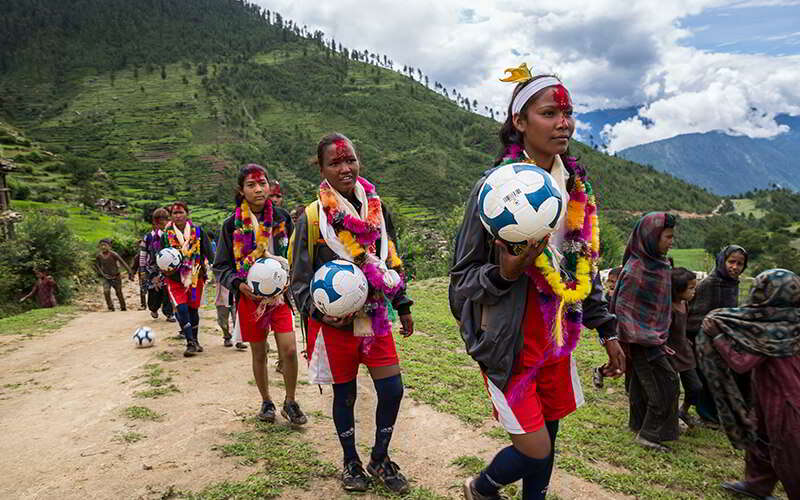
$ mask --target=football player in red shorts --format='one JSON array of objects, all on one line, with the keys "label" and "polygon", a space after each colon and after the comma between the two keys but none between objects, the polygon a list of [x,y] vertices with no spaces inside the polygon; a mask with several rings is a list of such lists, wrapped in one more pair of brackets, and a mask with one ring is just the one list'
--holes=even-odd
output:
[{"label": "football player in red shorts", "polygon": [[[351,140],[340,134],[331,134],[322,138],[316,151],[322,179],[318,200],[308,208],[318,215],[318,222],[310,222],[307,211],[298,218],[294,239],[291,288],[297,308],[308,320],[309,377],[312,384],[333,384],[333,420],[343,450],[344,462],[342,485],[347,491],[366,491],[370,481],[363,468],[355,445],[354,410],[359,364],[366,365],[373,380],[378,399],[376,415],[376,434],[367,471],[388,489],[397,493],[409,492],[408,481],[389,457],[388,448],[403,395],[403,384],[388,315],[388,302],[397,310],[401,324],[400,332],[404,337],[413,334],[413,323],[410,309],[412,302],[406,295],[402,277],[402,264],[395,247],[396,236],[390,214],[378,196],[375,187],[359,175],[360,164]],[[315,307],[309,290],[313,276],[322,265],[336,259],[347,260],[359,266],[368,278],[369,293],[366,305],[360,312],[343,317],[329,317]],[[319,223],[319,239],[309,242],[309,224]]]},{"label": "football player in red shorts", "polygon": [[235,342],[243,341],[250,343],[254,378],[262,398],[262,402],[258,417],[261,421],[274,422],[276,409],[269,392],[267,362],[267,335],[272,329],[283,363],[283,376],[286,392],[281,414],[294,425],[303,425],[308,421],[295,399],[298,368],[296,345],[291,310],[282,296],[266,299],[257,295],[247,282],[247,275],[251,265],[260,257],[269,257],[285,261],[288,240],[283,233],[286,223],[279,212],[275,211],[269,197],[269,182],[266,169],[258,164],[249,164],[240,170],[237,180],[236,208],[233,214],[224,221],[220,233],[213,269],[221,284],[234,292],[236,307],[233,337]]},{"label": "football player in red shorts", "polygon": [[466,479],[464,494],[468,500],[499,499],[499,488],[522,479],[522,499],[545,499],[554,463],[554,447],[559,420],[574,411],[584,401],[571,352],[577,345],[582,327],[597,329],[610,357],[603,375],[616,376],[623,374],[625,357],[615,337],[615,317],[609,313],[595,265],[599,248],[594,197],[582,166],[568,154],[568,145],[575,128],[570,95],[559,79],[549,75],[532,76],[525,65],[510,69],[509,81],[518,82],[509,105],[508,117],[500,132],[502,150],[494,166],[516,163],[532,163],[548,172],[563,198],[553,233],[539,241],[532,240],[516,249],[485,230],[480,219],[484,175],[476,184],[469,197],[463,221],[456,242],[449,294],[451,311],[458,320],[468,353],[479,363],[496,418],[510,435],[511,445],[500,451],[478,477]]},{"label": "football player in red shorts", "polygon": [[177,271],[164,273],[167,293],[175,311],[175,315],[187,344],[184,356],[190,357],[204,351],[198,340],[199,328],[199,314],[198,310],[202,300],[204,284],[207,277],[206,262],[214,261],[214,255],[208,236],[203,228],[189,220],[189,208],[185,202],[177,201],[170,206],[171,221],[162,233],[162,248],[170,246],[179,250],[182,256],[182,261]]}]

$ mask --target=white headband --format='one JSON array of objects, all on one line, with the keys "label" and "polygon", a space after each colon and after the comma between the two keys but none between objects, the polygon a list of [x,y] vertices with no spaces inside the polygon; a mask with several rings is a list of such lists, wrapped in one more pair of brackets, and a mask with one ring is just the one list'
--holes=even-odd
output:
[{"label": "white headband", "polygon": [[543,77],[535,80],[526,86],[517,94],[512,103],[512,115],[520,113],[523,107],[532,96],[541,90],[549,86],[562,85],[561,81],[554,77]]}]

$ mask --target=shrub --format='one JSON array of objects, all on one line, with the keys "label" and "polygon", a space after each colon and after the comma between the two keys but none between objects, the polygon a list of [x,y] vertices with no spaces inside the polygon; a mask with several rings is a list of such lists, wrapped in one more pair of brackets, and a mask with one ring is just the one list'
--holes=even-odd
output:
[{"label": "shrub", "polygon": [[16,228],[17,237],[13,240],[0,242],[0,275],[4,276],[0,283],[0,303],[8,303],[16,300],[31,288],[35,279],[33,273],[34,269],[42,269],[52,275],[58,284],[57,298],[61,304],[73,298],[75,282],[91,275],[89,269],[89,258],[80,241],[67,226],[64,218],[40,212],[30,212]]},{"label": "shrub", "polygon": [[11,198],[17,200],[27,200],[30,198],[31,190],[30,186],[24,183],[18,182],[11,178],[9,184],[11,191]]}]

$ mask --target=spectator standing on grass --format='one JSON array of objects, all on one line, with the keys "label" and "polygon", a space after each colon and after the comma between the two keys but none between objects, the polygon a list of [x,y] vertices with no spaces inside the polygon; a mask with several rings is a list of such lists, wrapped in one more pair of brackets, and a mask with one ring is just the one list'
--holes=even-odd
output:
[{"label": "spectator standing on grass", "polygon": [[44,272],[39,270],[35,270],[36,281],[31,291],[19,300],[22,302],[35,295],[38,306],[42,308],[50,308],[58,306],[55,296],[55,292],[57,285],[53,277]]},{"label": "spectator standing on grass", "polygon": [[[743,247],[736,245],[728,245],[717,254],[715,268],[709,276],[698,284],[694,298],[689,304],[687,327],[687,336],[693,343],[706,315],[715,309],[736,307],[738,304],[740,276],[747,267],[748,261],[747,251]],[[718,422],[714,399],[709,389],[702,368],[697,372],[704,389],[698,394],[696,410],[704,423],[715,426]],[[734,374],[746,401],[750,400],[749,378],[746,374]]]},{"label": "spectator standing on grass", "polygon": [[464,493],[468,500],[497,499],[501,487],[522,479],[522,499],[545,499],[554,464],[556,437],[560,420],[575,411],[584,399],[572,352],[578,343],[582,326],[597,330],[610,358],[603,375],[618,376],[624,372],[625,358],[615,336],[614,317],[608,311],[596,266],[599,248],[594,197],[584,169],[567,151],[575,126],[571,97],[560,80],[550,75],[531,76],[525,65],[507,71],[520,75],[508,109],[507,119],[500,130],[501,152],[494,164],[528,162],[550,172],[564,198],[558,230],[548,239],[529,242],[520,255],[514,255],[503,241],[493,239],[480,223],[478,193],[486,177],[479,179],[469,196],[461,228],[457,236],[449,291],[451,311],[459,322],[467,353],[478,363],[494,409],[494,415],[509,434],[511,445],[499,451],[479,476],[465,480]]},{"label": "spectator standing on grass", "polygon": [[662,212],[653,212],[643,216],[636,224],[629,238],[623,258],[623,269],[619,277],[611,306],[617,317],[617,330],[620,340],[627,345],[631,368],[629,376],[629,428],[637,433],[635,442],[644,447],[660,451],[669,451],[664,442],[678,439],[679,432],[678,417],[679,383],[678,375],[668,359],[675,352],[666,345],[669,334],[672,312],[671,267],[666,255],[672,244],[676,222],[675,216]]},{"label": "spectator standing on grass", "polygon": [[[741,307],[716,309],[705,317],[697,341],[698,361],[703,369],[713,394],[720,422],[734,447],[745,450],[745,481],[723,483],[723,488],[751,498],[769,498],[779,480],[782,484],[790,500],[800,500],[800,277],[788,270],[772,269],[756,276],[747,304]],[[751,401],[746,400],[733,373],[749,374],[753,388]]]},{"label": "spectator standing on grass", "polygon": [[127,270],[129,279],[133,282],[133,272],[127,262],[115,252],[111,248],[111,239],[101,239],[99,246],[100,250],[95,258],[94,268],[98,275],[103,281],[103,291],[107,306],[109,311],[115,311],[110,292],[112,288],[115,290],[121,311],[126,311],[126,306],[124,296],[122,290],[122,279],[118,264],[120,264]]},{"label": "spectator standing on grass", "polygon": [[702,384],[697,374],[695,357],[693,345],[686,336],[687,304],[694,296],[697,281],[695,273],[685,268],[679,267],[673,269],[671,274],[672,284],[672,317],[667,345],[674,351],[674,355],[670,356],[669,360],[675,370],[679,375],[684,392],[684,398],[679,413],[679,418],[689,427],[695,426],[695,420],[689,413],[690,406],[695,405],[702,388]]}]

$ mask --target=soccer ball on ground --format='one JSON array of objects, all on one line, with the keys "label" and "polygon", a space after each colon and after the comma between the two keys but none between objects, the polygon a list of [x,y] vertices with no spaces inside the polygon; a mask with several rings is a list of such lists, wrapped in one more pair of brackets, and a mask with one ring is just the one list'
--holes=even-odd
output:
[{"label": "soccer ball on ground", "polygon": [[155,335],[153,331],[148,327],[138,327],[132,336],[132,340],[135,346],[140,348],[143,347],[150,347],[154,345],[155,341]]},{"label": "soccer ball on ground", "polygon": [[324,314],[334,317],[342,317],[360,310],[365,303],[368,293],[368,285],[366,277],[358,266],[351,262],[343,260],[334,260],[326,263],[317,270],[312,280],[311,287],[311,293],[315,306]]},{"label": "soccer ball on ground", "polygon": [[546,171],[534,165],[526,163],[514,163],[501,166],[494,170],[487,178],[479,192],[479,213],[482,224],[492,236],[510,243],[521,243],[531,240],[540,240],[557,229],[561,219],[563,202],[562,194],[551,175]]},{"label": "soccer ball on ground", "polygon": [[182,262],[182,255],[180,251],[172,247],[168,247],[160,250],[156,256],[156,263],[159,268],[160,269],[165,272],[171,272],[177,270],[180,266]]},{"label": "soccer ball on ground", "polygon": [[257,259],[250,268],[247,275],[247,284],[252,289],[254,294],[261,297],[273,297],[278,295],[284,291],[288,283],[288,272],[277,259],[264,257]]}]

